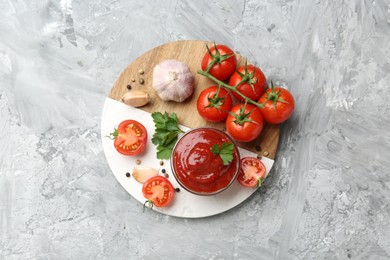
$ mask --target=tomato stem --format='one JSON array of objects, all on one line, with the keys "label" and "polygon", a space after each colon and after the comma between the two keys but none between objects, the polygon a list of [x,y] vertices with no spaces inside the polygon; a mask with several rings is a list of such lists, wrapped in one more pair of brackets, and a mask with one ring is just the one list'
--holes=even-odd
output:
[{"label": "tomato stem", "polygon": [[114,132],[109,134],[109,135],[104,136],[107,137],[111,139],[112,140],[114,140],[118,137],[119,133],[117,128],[114,128]]},{"label": "tomato stem", "polygon": [[231,86],[222,81],[219,80],[206,71],[200,70],[199,69],[197,73],[206,77],[218,84],[220,86],[236,93],[243,98],[246,102],[256,106],[260,108],[264,108],[264,104],[260,104],[257,102],[252,100],[237,90],[237,86]]},{"label": "tomato stem", "polygon": [[221,87],[219,84],[218,87],[217,91],[215,95],[217,97],[219,97]]},{"label": "tomato stem", "polygon": [[145,208],[148,207],[150,209],[152,209],[154,205],[153,200],[146,200],[144,204],[143,205],[143,212],[145,212]]},{"label": "tomato stem", "polygon": [[259,178],[258,180],[257,187],[261,187],[262,185],[262,178]]},{"label": "tomato stem", "polygon": [[213,67],[216,62],[216,61],[214,58],[209,64],[207,68],[206,67],[206,72],[209,72],[212,67]]}]

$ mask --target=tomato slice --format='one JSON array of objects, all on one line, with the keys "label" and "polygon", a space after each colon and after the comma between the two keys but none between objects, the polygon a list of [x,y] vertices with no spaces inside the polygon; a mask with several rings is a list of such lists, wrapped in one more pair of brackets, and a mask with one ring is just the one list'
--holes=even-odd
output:
[{"label": "tomato slice", "polygon": [[246,157],[241,159],[241,165],[239,173],[237,179],[242,186],[247,187],[253,188],[261,186],[262,179],[264,178],[266,172],[266,168],[264,164],[263,164],[261,160],[253,157]]},{"label": "tomato slice", "polygon": [[164,207],[170,204],[174,197],[174,193],[175,191],[173,186],[167,178],[160,176],[154,176],[156,177],[152,177],[146,181],[143,185],[142,190],[143,196],[147,199],[146,203],[148,202],[157,207]]},{"label": "tomato slice", "polygon": [[141,153],[145,150],[147,141],[147,131],[145,127],[137,121],[133,120],[125,120],[119,124],[118,128],[113,131],[115,132],[110,135],[114,138],[114,146],[119,153],[126,155],[132,156],[137,155]]}]

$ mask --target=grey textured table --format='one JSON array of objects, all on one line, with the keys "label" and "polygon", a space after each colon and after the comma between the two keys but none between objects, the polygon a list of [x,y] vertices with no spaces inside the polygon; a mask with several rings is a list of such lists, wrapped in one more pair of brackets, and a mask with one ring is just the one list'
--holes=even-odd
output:
[{"label": "grey textured table", "polygon": [[[217,0],[213,1],[120,1],[69,0],[55,1],[1,0],[0,8],[0,259],[277,259],[390,259],[390,251],[390,53],[390,2],[385,0],[373,1],[252,1]],[[296,109],[292,118],[282,126],[280,145],[274,167],[263,188],[243,204],[221,215],[202,219],[178,219],[149,211],[142,214],[142,206],[122,189],[108,167],[102,149],[100,137],[100,118],[105,98],[117,76],[136,57],[157,45],[181,39],[202,39],[227,44],[261,67],[268,78],[288,87],[296,98]]]}]

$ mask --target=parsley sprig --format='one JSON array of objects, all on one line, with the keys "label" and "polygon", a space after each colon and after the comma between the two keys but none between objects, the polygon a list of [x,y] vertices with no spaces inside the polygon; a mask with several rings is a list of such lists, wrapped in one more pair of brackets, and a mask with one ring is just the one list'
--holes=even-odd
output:
[{"label": "parsley sprig", "polygon": [[219,154],[222,160],[224,165],[228,165],[229,163],[233,161],[234,144],[225,142],[221,145],[223,146],[219,146],[218,144],[214,144],[211,149],[212,153],[217,155],[218,154]]},{"label": "parsley sprig", "polygon": [[155,132],[152,138],[152,143],[157,146],[157,159],[169,159],[172,153],[173,148],[178,139],[178,135],[183,132],[178,126],[178,120],[177,116],[174,112],[170,115],[166,112],[163,114],[159,112],[155,112],[151,114],[151,115],[155,124]]}]

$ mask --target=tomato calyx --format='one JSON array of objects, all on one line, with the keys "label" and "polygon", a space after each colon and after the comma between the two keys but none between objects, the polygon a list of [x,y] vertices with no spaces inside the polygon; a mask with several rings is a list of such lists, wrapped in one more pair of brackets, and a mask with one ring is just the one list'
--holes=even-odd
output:
[{"label": "tomato calyx", "polygon": [[152,199],[148,199],[148,201],[147,199],[143,205],[143,212],[145,212],[145,209],[146,207],[150,209],[153,209],[154,204]]},{"label": "tomato calyx", "polygon": [[119,136],[119,132],[117,128],[114,128],[114,132],[113,132],[106,136],[107,137],[111,139],[112,140],[114,140]]},{"label": "tomato calyx", "polygon": [[284,103],[289,104],[289,103],[280,97],[282,90],[280,89],[277,91],[275,91],[275,88],[273,83],[271,80],[271,92],[266,91],[265,94],[267,98],[261,105],[265,106],[264,105],[269,101],[272,101],[273,105],[275,110],[277,110],[276,106],[277,102],[281,102]]},{"label": "tomato calyx", "polygon": [[254,92],[255,90],[254,84],[256,84],[258,80],[257,79],[253,79],[255,74],[255,70],[252,71],[252,73],[249,73],[247,61],[245,63],[244,69],[244,73],[241,72],[237,70],[235,71],[241,76],[242,80],[233,87],[236,89],[237,89],[237,87],[244,83],[248,83],[251,87]]},{"label": "tomato calyx", "polygon": [[220,107],[223,105],[226,98],[226,96],[222,97],[219,96],[220,92],[221,86],[218,86],[217,92],[213,95],[215,96],[210,97],[210,93],[207,97],[208,100],[210,104],[204,107],[207,108],[213,107],[215,108],[219,111],[220,111]]},{"label": "tomato calyx", "polygon": [[240,106],[240,109],[239,114],[234,114],[236,113],[229,112],[229,114],[233,116],[235,119],[233,122],[240,125],[241,126],[246,122],[250,122],[255,124],[259,124],[257,122],[250,119],[250,116],[254,109],[250,111],[247,113],[245,113],[246,108],[247,104],[245,101],[244,106]]},{"label": "tomato calyx", "polygon": [[219,51],[215,42],[214,41],[214,46],[215,54],[213,54],[207,45],[206,43],[206,47],[207,51],[212,59],[212,60],[208,66],[207,67],[205,71],[206,72],[208,73],[210,70],[216,63],[220,64],[224,61],[234,56],[234,53],[229,54],[225,54],[221,55]]},{"label": "tomato calyx", "polygon": [[258,178],[256,188],[263,186],[262,185],[262,181],[263,183],[262,178]]}]

